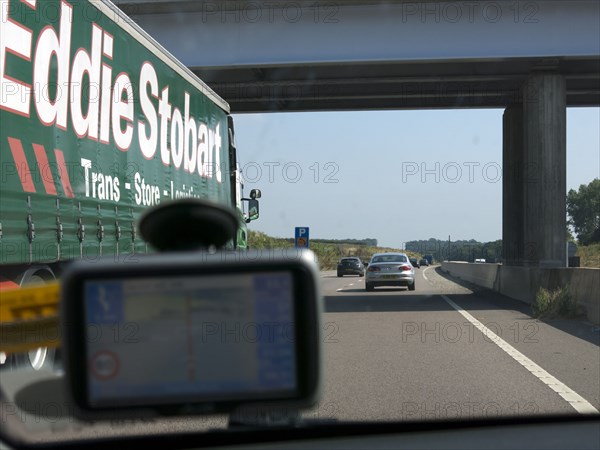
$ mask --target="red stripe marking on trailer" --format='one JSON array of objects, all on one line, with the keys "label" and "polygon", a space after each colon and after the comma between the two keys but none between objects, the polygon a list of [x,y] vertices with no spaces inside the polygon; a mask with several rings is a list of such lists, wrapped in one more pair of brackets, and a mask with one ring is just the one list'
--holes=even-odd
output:
[{"label": "red stripe marking on trailer", "polygon": [[53,195],[57,195],[56,189],[50,168],[48,160],[44,146],[39,144],[33,143],[32,145],[35,153],[43,183],[47,194]]},{"label": "red stripe marking on trailer", "polygon": [[35,193],[36,191],[31,175],[31,174],[23,148],[21,141],[18,139],[8,137],[8,140],[18,174],[23,188],[25,192],[30,192]]},{"label": "red stripe marking on trailer", "polygon": [[74,193],[72,189],[66,166],[63,152],[61,150],[55,149],[55,154],[59,170],[62,185],[66,196],[70,198],[74,198]]}]

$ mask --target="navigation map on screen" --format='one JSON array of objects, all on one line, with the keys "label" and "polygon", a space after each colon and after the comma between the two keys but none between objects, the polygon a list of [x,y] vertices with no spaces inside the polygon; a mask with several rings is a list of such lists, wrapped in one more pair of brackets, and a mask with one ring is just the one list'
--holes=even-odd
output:
[{"label": "navigation map on screen", "polygon": [[88,369],[88,400],[91,406],[131,405],[236,399],[259,394],[265,399],[271,393],[293,392],[297,389],[292,275],[286,272],[210,276],[152,277],[87,281],[84,286]]}]

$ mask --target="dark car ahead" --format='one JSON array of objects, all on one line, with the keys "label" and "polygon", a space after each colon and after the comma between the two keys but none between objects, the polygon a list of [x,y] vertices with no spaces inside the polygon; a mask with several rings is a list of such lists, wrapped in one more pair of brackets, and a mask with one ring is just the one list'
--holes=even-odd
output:
[{"label": "dark car ahead", "polygon": [[413,267],[418,268],[420,268],[420,266],[419,262],[417,258],[411,257],[409,260]]},{"label": "dark car ahead", "polygon": [[337,276],[341,277],[345,275],[355,275],[364,276],[365,268],[362,262],[359,258],[355,257],[347,257],[341,259],[337,266]]},{"label": "dark car ahead", "polygon": [[419,262],[419,264],[422,266],[428,266],[430,265],[428,260],[423,258],[423,260],[422,258]]}]

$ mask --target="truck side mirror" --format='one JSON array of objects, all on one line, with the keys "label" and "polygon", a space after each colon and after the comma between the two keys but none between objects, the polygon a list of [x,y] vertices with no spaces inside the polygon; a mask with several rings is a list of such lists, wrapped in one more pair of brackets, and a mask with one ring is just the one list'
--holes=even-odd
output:
[{"label": "truck side mirror", "polygon": [[[252,199],[256,199],[261,198],[261,191],[258,189],[252,189],[250,193],[250,198]],[[258,209],[258,206],[257,207]]]},{"label": "truck side mirror", "polygon": [[259,218],[259,201],[255,199],[252,198],[248,200],[248,216],[247,223],[253,220],[255,220]]}]

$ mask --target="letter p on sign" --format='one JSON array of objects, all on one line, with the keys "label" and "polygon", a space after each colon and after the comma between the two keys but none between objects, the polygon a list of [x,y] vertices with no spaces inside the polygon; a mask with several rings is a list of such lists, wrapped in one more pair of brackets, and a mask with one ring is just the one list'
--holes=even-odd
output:
[{"label": "letter p on sign", "polygon": [[295,247],[298,248],[309,248],[309,228],[307,227],[296,227],[295,230]]}]

